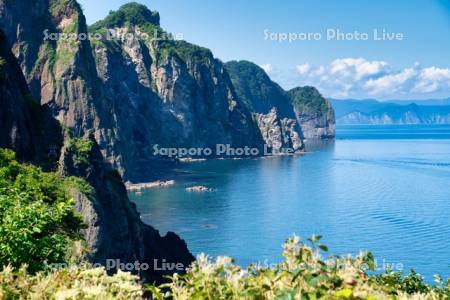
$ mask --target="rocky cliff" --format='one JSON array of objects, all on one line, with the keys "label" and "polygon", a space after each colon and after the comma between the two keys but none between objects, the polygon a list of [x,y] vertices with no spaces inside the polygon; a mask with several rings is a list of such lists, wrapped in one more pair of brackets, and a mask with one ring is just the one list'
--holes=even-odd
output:
[{"label": "rocky cliff", "polygon": [[[170,271],[159,271],[152,268],[156,259],[159,264],[163,259],[170,263],[181,263],[187,267],[194,258],[187,249],[186,243],[172,232],[163,237],[156,230],[142,222],[135,208],[129,200],[120,176],[104,159],[96,140],[85,132],[83,137],[75,137],[71,132],[80,129],[76,126],[70,128],[55,121],[54,115],[56,104],[47,102],[40,105],[31,95],[20,67],[9,48],[12,44],[8,43],[4,34],[0,30],[0,90],[1,99],[0,120],[2,124],[0,131],[0,147],[10,148],[18,153],[20,159],[39,165],[45,169],[59,171],[62,176],[77,176],[84,179],[90,186],[84,185],[72,190],[77,209],[82,213],[86,224],[85,237],[90,252],[89,257],[92,262],[106,264],[106,259],[119,260],[123,263],[148,263],[151,268],[139,272],[143,279],[150,281],[161,281]],[[1,22],[13,19],[4,3],[0,1]],[[78,95],[73,95],[75,103],[68,103],[68,107],[77,107],[84,99]],[[26,56],[19,56],[23,58],[21,68],[26,71],[27,61]],[[75,84],[69,79],[63,85],[65,94],[67,87]],[[87,120],[83,115],[76,115],[74,119]],[[22,33],[18,24],[17,33]]]},{"label": "rocky cliff", "polygon": [[296,151],[302,150],[303,145],[301,129],[295,118],[294,110],[285,92],[279,85],[272,81],[262,68],[248,61],[234,61],[226,63],[226,68],[229,73],[237,94],[243,101],[249,111],[253,113],[265,142],[269,147],[272,152],[278,152],[283,148],[290,148]]},{"label": "rocky cliff", "polygon": [[0,122],[1,126],[0,135],[0,148],[15,148],[17,157],[21,159],[34,159],[37,152],[37,144],[35,138],[37,135],[35,120],[33,117],[32,110],[37,104],[33,103],[25,80],[22,75],[20,68],[18,67],[14,57],[11,53],[6,41],[5,35],[0,30]]},{"label": "rocky cliff", "polygon": [[249,110],[255,114],[260,129],[266,142],[274,147],[281,146],[286,146],[301,149],[303,140],[308,139],[320,139],[333,138],[335,134],[335,129],[334,112],[330,103],[313,87],[299,87],[286,92],[279,85],[272,81],[262,68],[248,61],[233,61],[226,64],[227,69],[230,74],[233,84],[239,97],[241,97]]},{"label": "rocky cliff", "polygon": [[308,86],[304,87],[298,87],[288,91],[288,95],[294,108],[296,118],[300,125],[302,130],[303,136],[306,139],[327,139],[334,138],[336,130],[335,113],[331,103],[321,95],[319,91],[313,87]]},{"label": "rocky cliff", "polygon": [[182,41],[174,40],[159,26],[159,14],[137,3],[126,4],[89,28],[90,39],[70,39],[71,34],[85,35],[89,32],[82,12],[76,1],[72,0],[31,1],[23,0],[14,2],[0,1],[0,26],[5,29],[15,55],[18,59],[34,98],[40,100],[41,105],[47,105],[54,117],[71,129],[75,137],[80,137],[88,132],[93,134],[106,160],[117,169],[125,180],[136,181],[152,180],[160,176],[171,162],[155,154],[152,147],[205,147],[214,148],[216,144],[229,144],[233,147],[253,147],[261,149],[265,143],[276,152],[281,146],[301,150],[303,138],[332,136],[331,118],[312,115],[298,115],[294,110],[288,94],[268,78],[264,71],[252,64],[252,68],[240,67],[233,68],[233,62],[226,67],[207,49]]},{"label": "rocky cliff", "polygon": [[84,233],[85,239],[91,252],[88,256],[90,262],[108,266],[111,261],[119,261],[124,264],[129,263],[147,264],[150,269],[134,269],[129,271],[139,274],[145,281],[154,282],[162,282],[164,276],[174,272],[169,270],[156,270],[154,266],[161,266],[164,261],[170,264],[181,264],[187,268],[194,259],[190,253],[185,242],[172,232],[168,232],[165,236],[161,236],[158,231],[142,222],[134,204],[129,201],[126,189],[122,181],[120,174],[105,161],[98,145],[93,136],[88,136],[82,139],[73,139],[66,134],[65,143],[61,150],[59,162],[59,171],[62,176],[75,176],[85,179],[93,189],[86,187],[72,191],[72,195],[76,201],[76,208],[83,215],[84,221],[88,226]]},{"label": "rocky cliff", "polygon": [[[0,26],[6,29],[13,50],[25,74],[34,97],[41,100],[41,104],[48,104],[56,118],[73,130],[74,136],[81,136],[88,131],[93,133],[105,157],[121,174],[125,179],[135,181],[148,180],[154,177],[162,163],[160,157],[154,155],[153,146],[157,144],[163,147],[211,147],[216,144],[229,144],[234,147],[248,146],[262,148],[263,142],[252,116],[235,95],[230,79],[221,62],[213,57],[209,50],[181,41],[166,39],[141,38],[143,33],[151,37],[167,35],[159,26],[159,15],[136,3],[127,4],[101,21],[92,26],[90,32],[102,35],[102,39],[78,40],[62,39],[42,41],[44,32],[63,34],[86,34],[87,30],[84,17],[78,4],[71,0],[31,1],[23,0],[12,5],[7,1],[0,1]],[[106,38],[126,34],[133,34],[132,38]]]},{"label": "rocky cliff", "polygon": [[[242,102],[237,98],[228,75],[222,63],[214,57],[209,50],[189,43],[168,38],[154,39],[155,34],[158,38],[169,35],[159,26],[159,16],[142,5],[132,3],[123,6],[103,20],[91,26],[90,31],[105,36],[132,36],[114,41],[103,39],[92,43],[98,74],[104,89],[105,96],[113,102],[113,110],[120,140],[126,141],[126,149],[116,150],[123,158],[123,169],[131,174],[133,169],[135,174],[130,176],[131,180],[140,176],[135,173],[144,174],[143,166],[149,170],[148,160],[161,160],[153,155],[153,146],[157,144],[161,147],[208,147],[215,148],[215,144],[229,144],[233,147],[262,147],[262,141],[251,114],[246,110]],[[136,149],[130,149],[130,143],[137,143]],[[124,155],[132,155],[127,160]]]}]

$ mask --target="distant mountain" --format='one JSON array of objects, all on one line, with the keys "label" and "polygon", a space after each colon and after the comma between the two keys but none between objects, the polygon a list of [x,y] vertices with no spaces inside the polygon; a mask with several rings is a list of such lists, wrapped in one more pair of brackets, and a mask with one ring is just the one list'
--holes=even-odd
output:
[{"label": "distant mountain", "polygon": [[419,100],[407,100],[409,101],[401,100],[396,100],[388,101],[388,102],[397,104],[402,105],[416,104],[422,106],[450,106],[450,98],[446,99],[439,99]]},{"label": "distant mountain", "polygon": [[336,115],[336,124],[345,124],[450,124],[450,99],[444,100],[401,101],[397,101],[381,102],[373,99],[363,100],[339,100],[333,99],[332,102]]}]

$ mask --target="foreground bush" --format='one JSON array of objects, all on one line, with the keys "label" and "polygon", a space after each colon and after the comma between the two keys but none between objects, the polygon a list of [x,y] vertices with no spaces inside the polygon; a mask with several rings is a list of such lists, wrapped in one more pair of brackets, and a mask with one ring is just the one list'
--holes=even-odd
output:
[{"label": "foreground bush", "polygon": [[139,285],[136,277],[124,272],[120,272],[112,276],[108,276],[103,268],[86,269],[80,268],[73,268],[60,270],[47,273],[38,273],[35,275],[27,275],[25,268],[15,272],[10,268],[5,268],[0,274],[0,299],[96,299],[102,300],[117,299],[142,299],[143,292],[141,286]]},{"label": "foreground bush", "polygon": [[153,286],[149,287],[155,299],[289,299],[450,299],[449,284],[445,285],[441,283],[433,287],[427,285],[422,277],[414,272],[408,276],[404,277],[397,273],[389,273],[369,276],[368,272],[374,269],[374,261],[370,253],[361,254],[355,258],[345,257],[331,257],[325,260],[321,259],[320,252],[327,250],[325,246],[318,244],[320,237],[313,237],[308,244],[303,243],[296,237],[288,240],[284,247],[283,254],[285,261],[273,267],[259,267],[254,265],[244,269],[233,264],[231,259],[226,257],[220,257],[213,261],[203,255],[199,257],[185,276],[173,276],[170,283],[159,287]]},{"label": "foreground bush", "polygon": [[[369,270],[374,267],[374,261],[370,254],[362,254],[354,258],[346,257],[330,257],[323,261],[318,253],[327,250],[325,246],[318,244],[319,237],[310,238],[310,244],[305,244],[295,237],[288,240],[284,247],[283,253],[285,260],[280,264],[270,267],[259,267],[255,265],[245,269],[233,264],[230,258],[220,257],[213,261],[201,254],[185,276],[174,275],[168,284],[160,286],[151,286],[147,288],[148,295],[155,299],[305,299],[450,299],[449,284],[440,282],[432,287],[425,283],[423,277],[414,272],[406,276],[390,272],[379,275],[368,275]],[[24,268],[16,271],[9,267],[0,272],[0,299],[141,299],[145,296],[144,289],[139,283],[137,277],[120,271],[115,275],[109,277],[103,268],[70,268],[54,271],[40,272],[34,275],[29,275]]]},{"label": "foreground bush", "polygon": [[69,195],[67,188],[73,181],[63,180],[57,174],[44,172],[37,167],[20,163],[15,160],[14,152],[4,149],[0,149],[0,270],[4,267],[10,265],[18,269],[25,263],[28,267],[28,271],[33,272],[43,270],[46,263],[65,263],[69,258],[69,253],[75,243],[81,239],[79,232],[83,226],[81,217],[73,210],[74,201]]}]

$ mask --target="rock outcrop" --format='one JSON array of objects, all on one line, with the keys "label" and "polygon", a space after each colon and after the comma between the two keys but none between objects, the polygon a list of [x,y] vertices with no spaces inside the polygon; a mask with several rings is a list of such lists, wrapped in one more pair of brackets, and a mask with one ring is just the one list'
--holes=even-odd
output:
[{"label": "rock outcrop", "polygon": [[335,127],[334,112],[330,102],[324,99],[314,87],[298,87],[286,92],[279,85],[272,81],[262,68],[248,61],[233,61],[227,63],[226,66],[239,97],[243,99],[249,110],[254,113],[264,139],[274,149],[282,147],[288,147],[296,149],[301,149],[303,145],[303,140],[312,139],[326,139],[335,137]]},{"label": "rock outcrop", "polygon": [[253,113],[263,138],[269,149],[273,153],[279,153],[284,147],[298,151],[302,150],[303,146],[301,129],[296,119],[293,107],[288,98],[286,93],[279,85],[272,81],[262,68],[248,61],[233,61],[226,64],[226,68],[229,73],[237,94],[243,101],[249,111]]},{"label": "rock outcrop", "polygon": [[79,191],[73,191],[72,195],[76,201],[76,207],[82,214],[87,227],[85,231],[85,239],[91,251],[89,258],[91,262],[108,266],[112,262],[148,264],[149,269],[136,269],[131,271],[141,276],[144,280],[152,282],[162,282],[165,275],[169,275],[173,271],[154,269],[155,265],[159,266],[164,262],[175,264],[181,263],[184,267],[188,267],[194,258],[190,253],[185,242],[174,233],[170,232],[165,236],[161,236],[158,231],[142,222],[134,204],[129,201],[126,189],[118,172],[105,162],[99,147],[93,136],[77,141],[91,145],[90,150],[84,154],[84,159],[80,159],[80,154],[73,145],[70,137],[66,137],[66,142],[62,149],[59,167],[59,171],[62,176],[76,176],[85,179],[93,188],[93,192]]},{"label": "rock outcrop", "polygon": [[282,118],[281,120],[277,110],[275,106],[266,114],[258,113],[254,113],[255,118],[259,127],[261,133],[265,142],[268,146],[268,153],[277,154],[283,153],[283,148],[287,149],[291,149],[294,151],[300,151],[303,147],[303,143],[297,122],[291,118]]},{"label": "rock outcrop", "polygon": [[113,111],[120,140],[126,141],[126,150],[117,146],[115,151],[105,154],[112,157],[119,153],[122,157],[122,165],[117,164],[127,179],[139,179],[144,175],[146,180],[154,174],[145,174],[146,170],[155,171],[157,162],[162,159],[153,154],[153,146],[168,147],[210,147],[215,148],[215,144],[229,144],[233,147],[261,147],[263,143],[251,115],[235,94],[230,80],[223,64],[207,49],[181,41],[167,39],[157,40],[152,37],[168,36],[159,25],[159,18],[152,18],[155,14],[142,5],[131,3],[121,7],[119,11],[113,12],[104,20],[96,23],[89,28],[92,33],[104,33],[110,36],[123,36],[132,37],[114,41],[106,40],[97,41],[92,44],[98,71],[106,98],[114,102]]},{"label": "rock outcrop", "polygon": [[303,87],[298,87],[288,91],[288,95],[293,106],[297,120],[301,127],[303,136],[306,140],[311,139],[331,139],[335,137],[336,128],[335,115],[334,111],[330,102],[322,96],[316,88],[308,86]]},{"label": "rock outcrop", "polygon": [[206,187],[207,186],[192,186],[194,187],[189,187],[185,189],[186,191],[191,192],[213,192],[214,190],[214,189]]}]

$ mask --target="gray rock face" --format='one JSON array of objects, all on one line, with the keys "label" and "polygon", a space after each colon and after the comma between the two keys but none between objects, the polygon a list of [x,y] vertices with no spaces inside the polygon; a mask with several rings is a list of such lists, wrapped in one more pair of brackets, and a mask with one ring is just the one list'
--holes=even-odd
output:
[{"label": "gray rock face", "polygon": [[313,114],[301,112],[296,112],[297,119],[301,127],[303,138],[307,140],[310,139],[331,139],[335,137],[336,131],[336,126],[335,117],[333,111],[329,110],[326,114],[319,116],[317,114]]},{"label": "gray rock face", "polygon": [[12,148],[16,149],[16,154],[19,159],[34,159],[37,153],[37,147],[35,138],[37,135],[32,112],[32,108],[38,106],[37,104],[32,102],[26,82],[23,77],[20,69],[17,65],[15,58],[10,51],[5,38],[4,33],[0,30],[0,122],[1,126],[0,135],[0,148]]},{"label": "gray rock face", "polygon": [[[153,176],[161,159],[153,154],[153,146],[168,147],[208,147],[215,148],[215,144],[229,144],[235,147],[247,146],[252,147],[262,147],[263,142],[251,115],[237,98],[222,63],[213,57],[209,51],[184,42],[171,41],[171,46],[135,39],[112,43],[106,41],[94,44],[93,49],[95,54],[98,74],[102,81],[106,97],[113,102],[113,113],[115,117],[118,138],[110,149],[106,147],[105,154],[121,171],[125,178],[133,181],[141,179],[147,180]],[[107,28],[112,34],[137,33],[138,29],[122,28]],[[201,52],[201,60],[197,59],[195,55],[182,56],[182,51]],[[126,144],[121,148],[121,139],[126,140]],[[121,155],[121,162],[117,158],[117,152]],[[167,55],[161,58],[162,52]]]},{"label": "gray rock face", "polygon": [[226,63],[227,68],[239,97],[243,99],[249,109],[255,113],[255,117],[265,141],[271,148],[275,149],[283,147],[287,147],[299,150],[303,148],[303,139],[316,139],[335,138],[335,123],[334,112],[329,102],[321,96],[315,88],[309,87],[299,87],[286,92],[269,78],[262,68],[252,63],[245,61]]},{"label": "gray rock face", "polygon": [[87,31],[85,20],[80,7],[75,1],[64,0],[58,1],[37,1],[27,0],[10,2],[1,0],[0,5],[0,26],[5,32],[11,47],[21,67],[34,98],[40,100],[40,104],[47,104],[52,110],[53,115],[67,126],[73,129],[76,134],[81,135],[84,130],[101,126],[99,121],[107,118],[99,118],[100,106],[100,99],[95,86],[96,80],[95,63],[91,54],[91,49],[88,40],[73,41],[62,39],[45,40],[45,32],[50,33],[79,33]]},{"label": "gray rock face", "polygon": [[[74,1],[68,1],[61,6],[48,5],[47,1],[15,1],[13,6],[0,0],[0,26],[7,29],[11,39],[8,46],[1,34],[1,69],[6,72],[0,77],[1,99],[0,119],[2,123],[0,130],[0,146],[10,148],[16,151],[22,159],[36,163],[45,168],[54,168],[55,164],[47,164],[49,152],[45,145],[50,144],[54,146],[53,160],[59,160],[58,166],[62,176],[77,176],[85,179],[94,189],[94,194],[88,196],[79,191],[71,191],[77,203],[76,208],[83,214],[87,227],[85,234],[88,245],[92,250],[91,261],[105,264],[107,259],[117,259],[124,263],[139,261],[154,266],[154,260],[181,263],[187,267],[194,258],[189,252],[185,242],[172,232],[163,237],[153,228],[143,223],[133,204],[129,200],[120,175],[105,162],[96,140],[92,139],[93,146],[87,162],[82,165],[77,164],[76,155],[67,146],[69,136],[62,136],[63,130],[53,117],[57,118],[77,136],[91,132],[97,134],[109,127],[112,121],[107,115],[111,106],[94,95],[102,95],[98,87],[99,80],[96,76],[95,64],[89,44],[79,43],[72,45],[45,43],[35,40],[30,32],[34,27],[23,28],[27,23],[26,12],[31,12],[29,17],[33,20],[46,23],[50,20],[62,28],[70,25],[77,30],[83,29],[83,22],[79,27],[76,22],[85,20],[78,6]],[[34,110],[30,109],[27,97],[29,93],[25,79],[13,56],[8,51],[10,46],[15,51],[30,86],[35,82],[40,82],[41,89],[34,90],[42,105]],[[139,273],[146,281],[160,281],[171,271],[157,271],[151,269]],[[30,49],[41,49],[45,47],[33,60]],[[35,25],[35,29],[40,31],[41,26]],[[34,32],[36,37],[42,32]],[[30,64],[34,66],[30,71]],[[27,3],[31,9],[26,8]]]},{"label": "gray rock face", "polygon": [[77,163],[77,154],[66,144],[61,151],[60,166],[60,172],[62,176],[77,176],[85,179],[94,189],[93,194],[87,195],[80,191],[74,190],[72,194],[75,200],[78,211],[83,214],[84,220],[87,225],[84,234],[88,246],[92,252],[89,258],[91,262],[107,265],[109,260],[119,260],[124,263],[145,263],[151,266],[149,270],[136,271],[144,280],[161,282],[164,276],[172,273],[168,270],[154,270],[155,261],[158,265],[164,260],[170,263],[182,263],[186,268],[195,259],[189,252],[186,243],[173,233],[169,232],[166,236],[161,236],[158,231],[142,222],[134,205],[129,201],[126,190],[119,173],[104,162],[101,152],[93,137],[90,137],[94,145],[88,156],[88,163],[83,164]]},{"label": "gray rock face", "polygon": [[274,106],[268,114],[261,114],[255,113],[255,117],[264,140],[270,153],[277,154],[281,153],[284,149],[291,149],[295,151],[301,150],[303,146],[303,143],[299,133],[299,129],[297,123],[294,119],[284,118],[280,119],[276,108]]},{"label": "gray rock face", "polygon": [[316,88],[307,86],[305,87],[298,87],[288,91],[288,95],[293,105],[296,118],[301,127],[302,133],[304,139],[331,139],[335,137],[336,126],[335,117],[335,113],[330,102],[322,96]]},{"label": "gray rock face", "polygon": [[277,84],[271,80],[262,68],[250,62],[244,61],[237,62],[234,61],[226,63],[226,67],[230,75],[238,97],[241,98],[246,105],[248,110],[252,112],[262,135],[265,143],[272,152],[277,153],[283,148],[288,148],[297,151],[302,149],[303,145],[301,129],[296,120],[293,107],[289,100],[285,91]]}]

